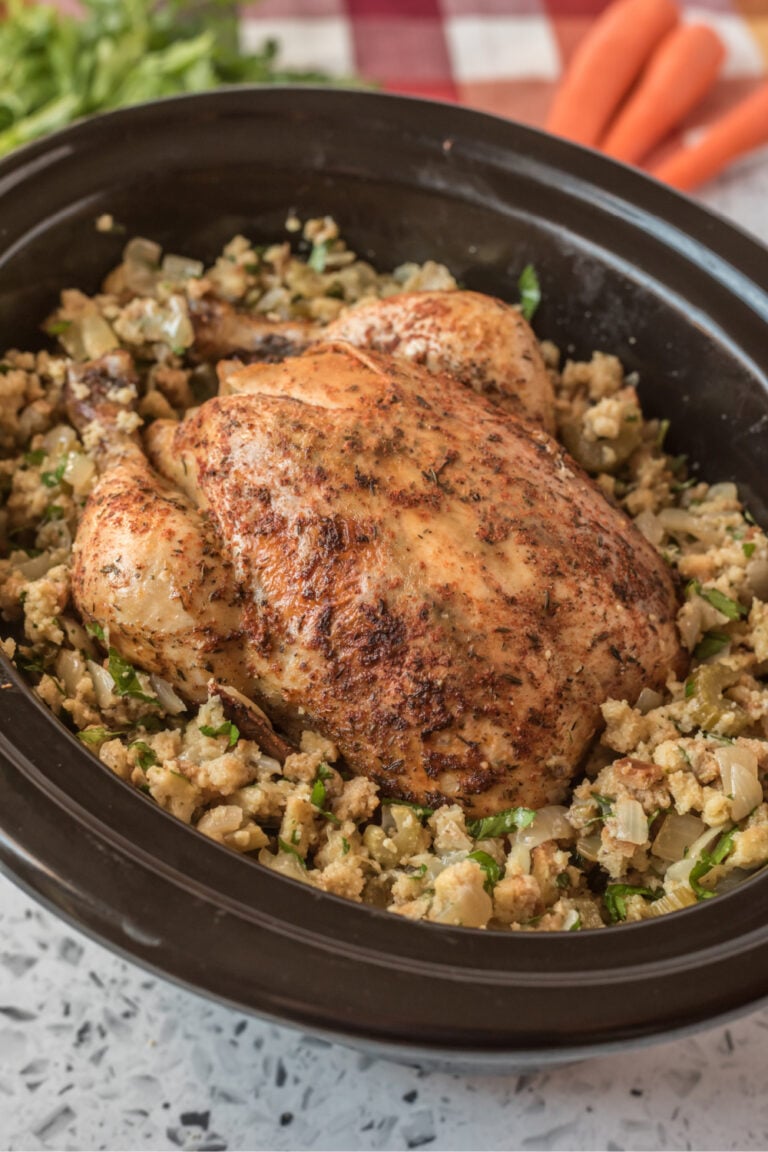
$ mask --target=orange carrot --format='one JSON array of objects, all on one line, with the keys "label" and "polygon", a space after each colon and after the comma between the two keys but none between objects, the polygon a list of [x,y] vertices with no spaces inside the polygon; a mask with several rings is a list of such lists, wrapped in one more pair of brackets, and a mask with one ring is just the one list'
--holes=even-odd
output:
[{"label": "orange carrot", "polygon": [[688,148],[681,148],[652,170],[652,176],[682,190],[692,189],[721,172],[732,160],[757,147],[768,144],[768,82],[713,123],[698,143]]},{"label": "orange carrot", "polygon": [[725,56],[725,50],[721,40],[711,28],[703,25],[681,26],[667,35],[652,57],[635,90],[617,116],[601,146],[602,151],[617,159],[636,164],[698,105],[716,81]]},{"label": "orange carrot", "polygon": [[546,125],[550,132],[587,145],[596,145],[617,108],[635,81],[656,46],[678,22],[678,12],[673,0],[615,0],[597,20],[579,45],[568,70],[556,94]]}]

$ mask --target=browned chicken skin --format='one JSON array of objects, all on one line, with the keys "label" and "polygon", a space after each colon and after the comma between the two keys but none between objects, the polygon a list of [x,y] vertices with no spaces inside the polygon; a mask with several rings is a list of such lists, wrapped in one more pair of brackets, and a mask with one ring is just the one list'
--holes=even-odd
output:
[{"label": "browned chicken skin", "polygon": [[325,328],[305,321],[275,322],[209,298],[198,303],[194,312],[197,354],[212,361],[234,356],[246,361],[278,361],[290,354],[299,354],[314,343],[341,340],[360,347],[388,353],[424,365],[430,372],[446,372],[478,393],[491,395],[504,409],[542,424],[548,432],[554,432],[554,399],[552,385],[533,332],[518,309],[492,297],[469,291],[425,291],[399,294],[350,309]]},{"label": "browned chicken skin", "polygon": [[561,798],[600,723],[600,703],[610,696],[633,700],[643,686],[658,687],[679,659],[674,591],[665,565],[622,513],[613,508],[549,435],[445,377],[403,360],[341,344],[320,346],[278,365],[252,365],[229,377],[231,394],[210,400],[177,425],[158,421],[146,436],[152,466],[133,450],[108,470],[90,500],[76,540],[73,588],[83,616],[109,625],[111,640],[126,657],[167,677],[188,697],[201,699],[211,672],[255,699],[288,734],[316,728],[336,741],[351,769],[379,781],[385,793],[427,804],[457,801],[476,816],[519,804],[535,807]]}]

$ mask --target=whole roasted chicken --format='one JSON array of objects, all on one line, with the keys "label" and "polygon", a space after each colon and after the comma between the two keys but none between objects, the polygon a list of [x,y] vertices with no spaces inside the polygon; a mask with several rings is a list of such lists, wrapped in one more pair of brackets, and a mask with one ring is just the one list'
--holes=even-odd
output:
[{"label": "whole roasted chicken", "polygon": [[[457,802],[476,817],[518,804],[535,807],[561,799],[600,723],[600,704],[609,696],[634,700],[643,686],[659,687],[679,657],[673,586],[664,564],[624,515],[610,504],[552,437],[552,390],[534,338],[517,311],[474,293],[451,292],[388,300],[351,313],[317,344],[315,332],[298,333],[304,352],[275,363],[222,366],[222,392],[177,423],[158,420],[139,441],[120,433],[108,388],[131,371],[127,353],[116,353],[79,370],[73,415],[103,426],[102,474],[77,533],[73,579],[75,601],[84,617],[108,625],[110,641],[125,658],[168,679],[190,700],[204,699],[211,678],[244,692],[292,740],[307,727],[334,739],[351,770],[377,780],[385,794],[428,805]],[[237,351],[243,333],[215,349],[220,354]]]}]

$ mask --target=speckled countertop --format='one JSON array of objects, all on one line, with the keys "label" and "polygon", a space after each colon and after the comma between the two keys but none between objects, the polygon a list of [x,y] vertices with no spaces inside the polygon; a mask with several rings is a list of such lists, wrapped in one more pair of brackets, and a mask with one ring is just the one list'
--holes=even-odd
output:
[{"label": "speckled countertop", "polygon": [[[398,1149],[427,1147],[443,1149],[767,1149],[768,1137],[768,1007],[729,1025],[683,1040],[525,1076],[459,1076],[400,1067],[246,1017],[155,979],[72,930],[0,877],[0,1149],[22,1149]],[[768,157],[751,162],[707,191],[704,201],[768,241]]]}]

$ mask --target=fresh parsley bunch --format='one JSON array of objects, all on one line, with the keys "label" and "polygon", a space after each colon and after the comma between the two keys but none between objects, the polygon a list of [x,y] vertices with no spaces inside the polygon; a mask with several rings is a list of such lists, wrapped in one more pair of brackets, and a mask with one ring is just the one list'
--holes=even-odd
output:
[{"label": "fresh parsley bunch", "polygon": [[[63,14],[49,5],[7,0],[5,19],[0,18],[0,155],[89,114],[175,94],[202,91],[236,83],[275,82],[329,83],[332,79],[322,72],[298,72],[279,68],[277,43],[268,40],[258,52],[246,54],[239,51],[237,6],[230,2],[185,3],[181,0],[84,0],[82,19]],[[350,84],[349,78],[333,82]]]}]

